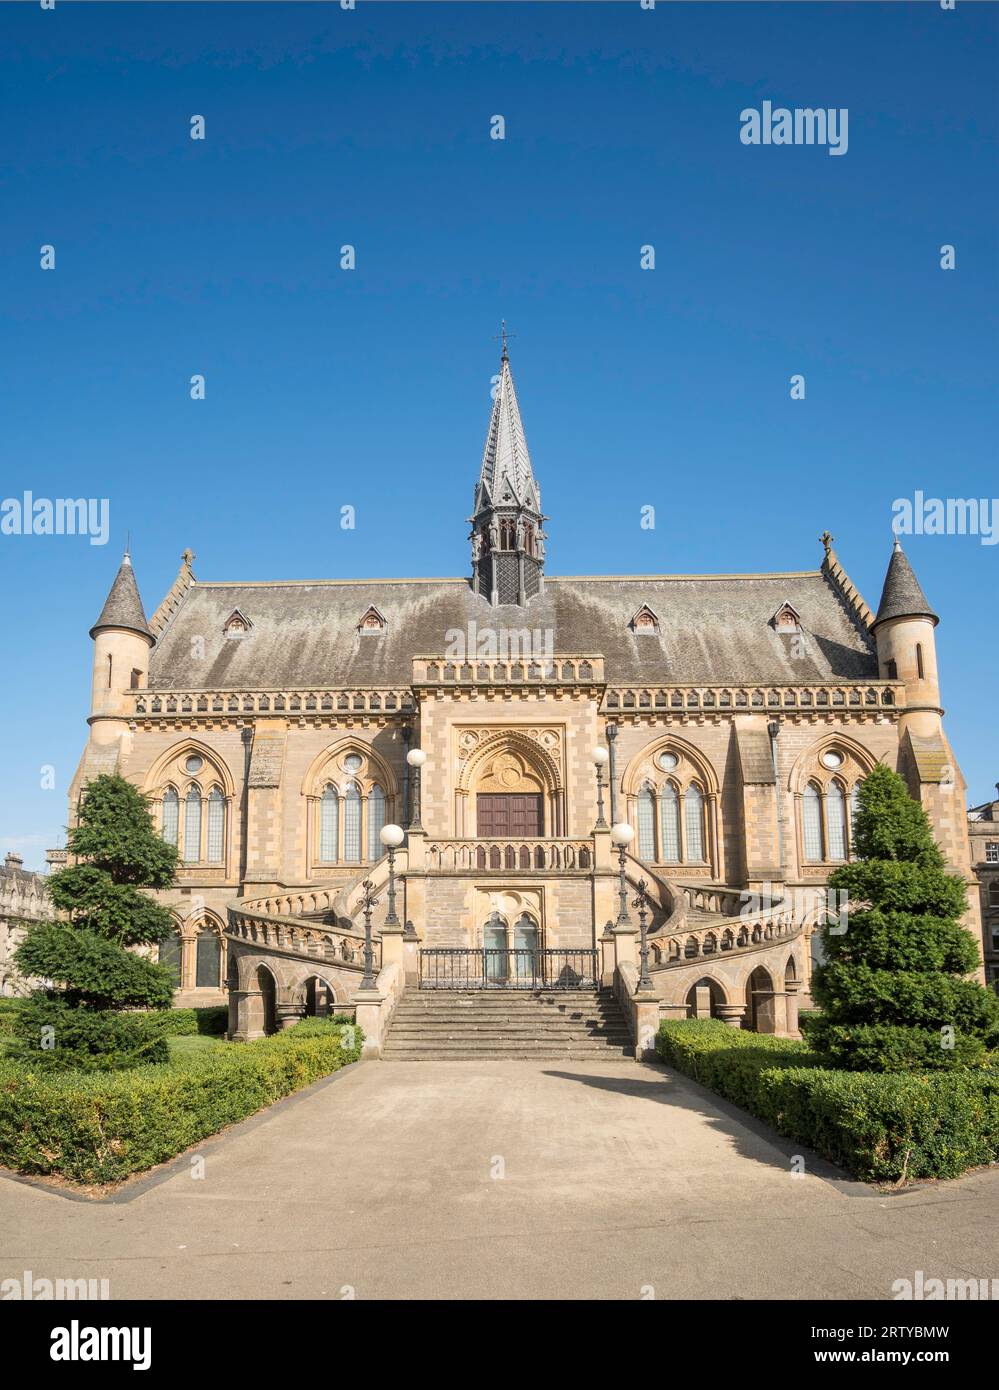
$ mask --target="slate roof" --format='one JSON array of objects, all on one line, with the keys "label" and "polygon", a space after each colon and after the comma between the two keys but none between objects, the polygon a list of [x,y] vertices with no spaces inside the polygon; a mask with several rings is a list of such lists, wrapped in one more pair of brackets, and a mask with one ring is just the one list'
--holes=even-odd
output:
[{"label": "slate roof", "polygon": [[123,628],[140,633],[152,639],[153,635],[147,623],[129,555],[126,552],[99,617],[90,631],[91,638],[100,629],[108,627]]},{"label": "slate roof", "polygon": [[938,617],[930,607],[909,561],[896,538],[892,555],[889,564],[875,623],[898,617],[924,616],[933,619],[934,623],[939,621]]},{"label": "slate roof", "polygon": [[[539,631],[555,654],[604,655],[607,683],[625,685],[655,682],[680,684],[823,683],[839,679],[877,679],[878,669],[873,640],[828,574],[819,571],[771,575],[547,578],[543,593],[524,607],[492,607],[462,579],[431,579],[191,584],[150,653],[149,686],[154,689],[218,690],[410,685],[413,656],[443,655],[453,629]],[[778,634],[770,625],[771,615],[786,601],[801,614],[802,636]],[[223,636],[224,623],[236,605],[254,624],[249,634],[236,641]],[[644,603],[654,609],[661,625],[658,633],[635,633],[627,624]],[[372,604],[386,617],[387,629],[379,634],[357,632],[358,620]]]}]

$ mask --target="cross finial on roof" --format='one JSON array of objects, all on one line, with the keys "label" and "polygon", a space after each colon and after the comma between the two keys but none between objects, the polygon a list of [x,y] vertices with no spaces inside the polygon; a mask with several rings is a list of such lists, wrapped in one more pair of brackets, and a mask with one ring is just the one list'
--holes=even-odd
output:
[{"label": "cross finial on roof", "polygon": [[827,556],[830,554],[834,538],[828,530],[825,530],[819,538],[822,543]]},{"label": "cross finial on roof", "polygon": [[192,565],[195,555],[190,548],[185,548],[181,555],[182,563],[188,567]]},{"label": "cross finial on roof", "polygon": [[501,360],[508,360],[509,356],[507,342],[508,344],[508,338],[516,336],[516,334],[508,334],[506,327],[505,318],[501,322],[501,335],[494,335],[494,340],[499,340],[501,343]]}]

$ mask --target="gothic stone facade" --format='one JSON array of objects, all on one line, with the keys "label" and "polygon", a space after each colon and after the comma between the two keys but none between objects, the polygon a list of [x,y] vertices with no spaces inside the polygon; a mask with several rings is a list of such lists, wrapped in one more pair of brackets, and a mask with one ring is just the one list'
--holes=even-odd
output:
[{"label": "gothic stone facade", "polygon": [[[618,859],[606,827],[611,818],[634,827],[624,866],[629,904],[642,878],[649,886],[652,984],[664,1014],[711,1013],[738,1024],[792,1033],[811,970],[811,939],[828,873],[851,854],[852,805],[858,783],[880,759],[899,770],[927,811],[952,866],[973,881],[963,785],[942,724],[933,613],[897,543],[876,615],[851,583],[826,535],[820,568],[807,572],[689,576],[547,577],[544,516],[505,351],[472,510],[471,578],[292,582],[200,582],[186,551],[174,585],[147,622],[127,555],[94,629],[91,732],[70,799],[99,771],[118,770],[149,795],[161,830],[180,847],[179,887],[163,896],[177,915],[178,1004],[230,1001],[233,1036],[252,1037],[313,1009],[350,1005],[361,981],[361,882],[375,882],[374,936],[384,945],[386,862],[378,831],[393,821],[410,830],[397,859],[399,916],[408,926],[407,980],[416,985],[420,949],[493,946],[604,948],[618,930],[618,958],[633,957],[634,906],[619,925]],[[600,811],[594,749],[611,753]],[[418,790],[407,752],[425,754]],[[968,927],[980,930],[976,903]]]}]

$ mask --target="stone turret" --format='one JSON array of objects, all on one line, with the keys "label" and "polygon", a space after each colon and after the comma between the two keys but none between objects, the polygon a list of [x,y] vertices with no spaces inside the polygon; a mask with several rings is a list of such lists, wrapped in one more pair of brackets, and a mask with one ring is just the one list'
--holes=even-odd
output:
[{"label": "stone turret", "polygon": [[524,605],[543,589],[545,537],[539,490],[533,471],[511,372],[504,333],[499,380],[488,430],[472,516],[472,588],[493,604]]},{"label": "stone turret", "polygon": [[91,710],[89,720],[93,740],[98,743],[111,742],[119,736],[130,712],[126,699],[126,692],[147,685],[149,653],[155,639],[147,623],[130,558],[126,551],[99,618],[89,632],[94,644]]},{"label": "stone turret", "polygon": [[901,721],[902,728],[918,736],[932,736],[940,733],[942,715],[935,643],[935,628],[939,620],[927,601],[910,563],[896,537],[885,580],[880,603],[872,628],[876,641],[881,679],[902,679],[906,688],[906,709]]}]

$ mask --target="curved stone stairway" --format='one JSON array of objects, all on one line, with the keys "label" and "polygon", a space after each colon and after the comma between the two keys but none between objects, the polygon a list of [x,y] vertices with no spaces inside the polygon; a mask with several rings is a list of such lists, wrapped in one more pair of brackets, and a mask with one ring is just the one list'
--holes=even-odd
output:
[{"label": "curved stone stairway", "polygon": [[611,990],[595,989],[540,993],[500,990],[459,991],[406,990],[396,1008],[381,1052],[384,1060],[476,1060],[489,1059],[634,1060],[634,1051],[625,1019]]}]

